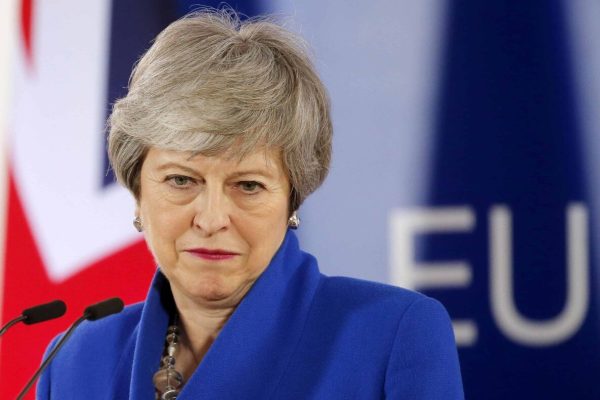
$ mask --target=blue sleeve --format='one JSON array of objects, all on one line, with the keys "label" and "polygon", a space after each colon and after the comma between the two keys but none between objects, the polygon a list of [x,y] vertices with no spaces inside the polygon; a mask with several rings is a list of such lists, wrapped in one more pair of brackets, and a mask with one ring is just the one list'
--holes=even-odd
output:
[{"label": "blue sleeve", "polygon": [[402,317],[400,321],[388,364],[385,381],[385,399],[438,400],[464,400],[457,350],[450,320],[445,308],[436,300],[424,297],[411,304]]},{"label": "blue sleeve", "polygon": [[[51,398],[51,371],[52,363],[50,363],[44,372],[40,377],[37,384],[36,391],[36,400],[47,400]],[[62,334],[55,337],[50,343],[45,352],[44,356],[42,360],[45,360],[49,353],[55,346],[62,335]]]}]

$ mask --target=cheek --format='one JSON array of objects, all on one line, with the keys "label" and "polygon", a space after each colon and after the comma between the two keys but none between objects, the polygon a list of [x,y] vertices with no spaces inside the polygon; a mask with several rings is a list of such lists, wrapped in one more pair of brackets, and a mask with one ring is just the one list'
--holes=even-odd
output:
[{"label": "cheek", "polygon": [[272,209],[271,214],[266,214],[252,221],[247,221],[247,223],[240,225],[240,233],[246,240],[251,250],[250,268],[253,269],[266,266],[283,241],[287,228],[287,215],[286,210]]},{"label": "cheek", "polygon": [[186,214],[182,210],[164,209],[164,207],[152,207],[152,204],[141,208],[141,216],[144,224],[145,238],[147,243],[155,258],[163,264],[168,261],[171,261],[176,255],[176,242],[178,238],[182,236],[188,226]]}]

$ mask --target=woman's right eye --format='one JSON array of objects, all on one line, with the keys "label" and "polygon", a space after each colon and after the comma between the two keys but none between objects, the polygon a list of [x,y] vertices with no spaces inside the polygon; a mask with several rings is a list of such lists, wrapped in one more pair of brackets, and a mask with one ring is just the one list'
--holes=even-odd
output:
[{"label": "woman's right eye", "polygon": [[178,189],[183,189],[188,187],[194,183],[194,179],[190,177],[181,175],[169,175],[171,176],[167,176],[166,181],[172,186]]}]

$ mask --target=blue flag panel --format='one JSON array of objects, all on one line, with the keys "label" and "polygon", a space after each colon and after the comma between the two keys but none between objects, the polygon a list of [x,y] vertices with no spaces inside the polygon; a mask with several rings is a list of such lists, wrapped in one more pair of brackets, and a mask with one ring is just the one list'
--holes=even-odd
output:
[{"label": "blue flag panel", "polygon": [[[429,201],[431,205],[468,204],[475,212],[477,222],[472,234],[442,241],[438,238],[425,238],[424,259],[468,258],[473,269],[473,282],[467,290],[456,292],[441,290],[429,292],[444,302],[455,315],[472,318],[479,330],[476,344],[461,349],[461,358],[467,395],[471,398],[502,399],[511,398],[600,399],[600,389],[593,383],[600,368],[597,343],[598,325],[590,316],[597,315],[596,304],[589,301],[589,286],[596,270],[587,263],[590,251],[587,240],[588,224],[580,128],[576,115],[577,105],[565,13],[560,1],[529,2],[511,1],[467,1],[454,4],[448,15],[448,36],[436,123],[434,164]],[[509,245],[499,245],[503,235]],[[579,266],[573,257],[581,257]]]}]

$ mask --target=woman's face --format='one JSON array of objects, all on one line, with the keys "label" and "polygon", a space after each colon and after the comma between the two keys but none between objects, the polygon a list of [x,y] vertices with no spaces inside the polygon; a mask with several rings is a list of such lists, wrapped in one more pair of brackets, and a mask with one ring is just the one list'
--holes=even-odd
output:
[{"label": "woman's face", "polygon": [[211,304],[236,305],[267,266],[283,240],[287,227],[290,186],[278,151],[265,149],[254,152],[240,161],[222,156],[208,157],[189,153],[150,148],[141,170],[141,189],[137,212],[142,221],[147,243],[161,269],[168,279],[176,300],[186,298],[197,303]]}]

